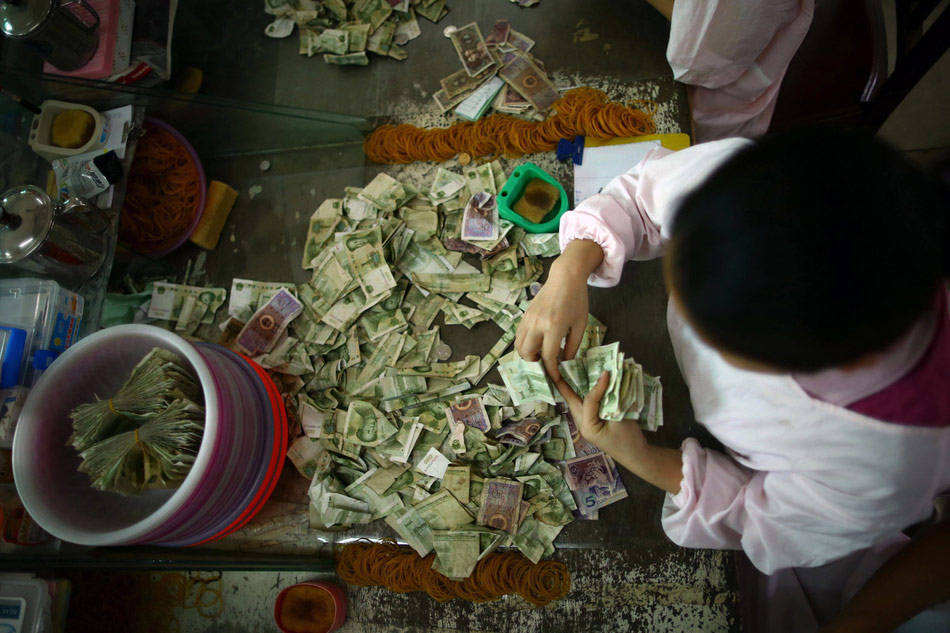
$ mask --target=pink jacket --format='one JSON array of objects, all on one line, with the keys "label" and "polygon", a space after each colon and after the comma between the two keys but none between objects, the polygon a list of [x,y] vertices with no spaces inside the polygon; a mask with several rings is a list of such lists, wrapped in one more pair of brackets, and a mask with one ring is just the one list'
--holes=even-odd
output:
[{"label": "pink jacket", "polygon": [[[950,488],[950,429],[905,426],[887,423],[809,397],[790,375],[766,375],[736,369],[725,362],[715,350],[701,342],[671,303],[668,307],[668,326],[676,357],[689,390],[695,415],[726,448],[725,453],[703,448],[692,438],[682,444],[684,466],[680,492],[665,499],[662,523],[672,541],[687,547],[743,549],[757,568],[766,573],[785,567],[818,566],[889,538],[904,527],[929,516],[934,496]],[[573,239],[592,239],[604,249],[605,260],[588,282],[599,287],[617,284],[624,261],[649,259],[661,256],[678,200],[749,140],[728,139],[692,147],[677,153],[658,147],[641,162],[562,218],[560,236],[562,248]]]},{"label": "pink jacket", "polygon": [[782,80],[792,58],[806,35],[812,19],[814,0],[733,0],[729,2],[714,0],[676,0],[673,6],[671,34],[666,54],[676,79],[688,85],[697,143],[734,136],[755,137],[767,132]]}]

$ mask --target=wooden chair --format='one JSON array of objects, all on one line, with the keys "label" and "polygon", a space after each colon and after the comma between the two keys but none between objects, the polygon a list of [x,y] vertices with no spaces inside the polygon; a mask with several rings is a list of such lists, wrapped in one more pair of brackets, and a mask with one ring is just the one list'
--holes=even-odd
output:
[{"label": "wooden chair", "polygon": [[[896,0],[897,24],[896,65],[893,73],[887,74],[887,44],[881,0],[819,0],[809,32],[790,64],[780,90],[771,126],[774,130],[818,123],[830,123],[865,129],[872,133],[877,131],[888,117],[926,73],[950,47],[950,8],[944,7],[934,14],[941,0]],[[923,31],[929,17],[930,27]]]}]

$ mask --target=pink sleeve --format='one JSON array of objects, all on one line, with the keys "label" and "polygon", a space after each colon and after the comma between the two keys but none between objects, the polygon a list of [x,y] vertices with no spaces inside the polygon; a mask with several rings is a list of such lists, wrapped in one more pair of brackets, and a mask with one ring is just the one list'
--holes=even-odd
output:
[{"label": "pink sleeve", "polygon": [[674,78],[685,83],[710,88],[718,88],[736,81],[748,68],[752,67],[781,31],[800,16],[805,9],[802,0],[676,0],[673,6],[670,38],[667,51],[667,58],[674,72]]},{"label": "pink sleeve", "polygon": [[682,197],[696,187],[727,159],[751,142],[745,139],[726,139],[695,146],[676,152],[660,147],[652,150],[632,169],[611,181],[600,193],[590,197],[562,217],[559,232],[562,251],[571,240],[582,239],[592,240],[604,250],[604,262],[588,279],[591,286],[609,287],[618,284],[624,263],[630,260],[647,260],[662,256],[668,235],[668,226]]},{"label": "pink sleeve", "polygon": [[809,479],[790,471],[757,471],[743,466],[723,453],[702,448],[695,439],[689,438],[683,442],[683,476],[680,492],[666,497],[662,515],[662,524],[668,538],[684,547],[743,550],[755,566],[766,575],[782,568],[820,565],[872,544],[884,533],[893,533],[894,527],[889,525],[871,526],[861,525],[862,520],[834,501],[836,493]]}]

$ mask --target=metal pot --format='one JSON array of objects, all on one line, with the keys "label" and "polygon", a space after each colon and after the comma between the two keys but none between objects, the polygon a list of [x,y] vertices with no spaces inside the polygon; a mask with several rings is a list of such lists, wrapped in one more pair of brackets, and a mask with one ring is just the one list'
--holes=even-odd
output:
[{"label": "metal pot", "polygon": [[[0,0],[0,28],[5,36],[23,40],[38,55],[60,70],[69,71],[79,69],[92,59],[97,49],[99,41],[97,31],[100,16],[85,0]],[[92,20],[88,22],[70,9],[69,4],[81,7]]]},{"label": "metal pot", "polygon": [[12,266],[31,273],[37,273],[54,279],[71,289],[77,288],[97,273],[105,262],[111,235],[111,222],[104,212],[87,200],[75,196],[65,203],[54,202],[41,188],[28,185],[8,190],[0,200],[0,266]]}]

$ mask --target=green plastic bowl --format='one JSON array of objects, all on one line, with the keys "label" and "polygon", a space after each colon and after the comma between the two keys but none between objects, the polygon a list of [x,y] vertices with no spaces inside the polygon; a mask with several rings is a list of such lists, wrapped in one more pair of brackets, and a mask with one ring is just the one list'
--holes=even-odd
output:
[{"label": "green plastic bowl", "polygon": [[[566,191],[555,179],[542,169],[532,162],[526,162],[515,169],[498,195],[497,200],[500,216],[531,233],[552,233],[558,231],[560,219],[568,208],[568,201]],[[521,198],[528,183],[535,178],[539,178],[556,187],[560,193],[560,202],[543,219],[540,223],[531,222],[514,211],[513,206]]]}]

